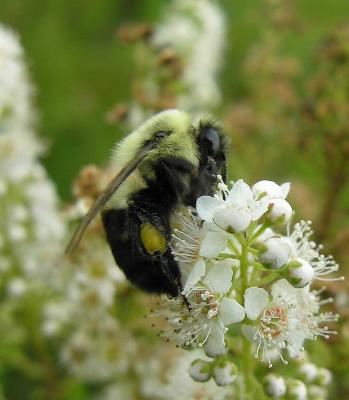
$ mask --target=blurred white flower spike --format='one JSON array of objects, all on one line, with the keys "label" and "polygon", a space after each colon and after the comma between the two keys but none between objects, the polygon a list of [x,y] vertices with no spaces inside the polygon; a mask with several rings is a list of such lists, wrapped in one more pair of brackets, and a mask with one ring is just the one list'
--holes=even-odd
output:
[{"label": "blurred white flower spike", "polygon": [[196,113],[202,113],[210,111],[216,107],[221,102],[221,94],[216,78],[221,65],[225,31],[225,23],[224,16],[220,8],[214,2],[206,0],[177,0],[171,3],[163,21],[156,27],[152,42],[156,48],[170,48],[185,61],[183,75],[181,82],[184,88],[183,92],[178,99],[178,107]]},{"label": "blurred white flower spike", "polygon": [[21,288],[24,284],[27,291],[42,284],[42,279],[50,273],[50,268],[45,268],[60,256],[61,242],[64,236],[65,226],[59,215],[58,204],[58,198],[53,184],[48,178],[39,158],[42,150],[42,146],[34,131],[35,113],[32,106],[32,87],[29,81],[23,53],[18,37],[13,31],[0,25],[0,178],[0,202],[2,206],[0,212],[0,245],[1,249],[0,262],[1,268],[9,270],[8,278],[12,275],[12,280],[7,283],[7,279],[3,279],[2,284],[8,285],[7,293],[12,295],[24,292]]},{"label": "blurred white flower spike", "polygon": [[[233,385],[237,382],[244,382],[245,388],[250,384],[246,372],[253,364],[253,354],[271,368],[274,361],[282,360],[286,366],[290,360],[302,357],[306,340],[313,340],[319,337],[327,338],[336,333],[331,326],[339,317],[329,310],[322,312],[320,307],[331,303],[332,299],[321,299],[322,290],[314,290],[310,288],[314,280],[342,279],[324,276],[337,271],[338,266],[331,256],[324,256],[320,253],[321,247],[308,239],[312,233],[309,222],[297,222],[290,234],[290,219],[294,212],[286,199],[290,189],[290,183],[279,185],[270,181],[260,181],[251,187],[242,180],[232,182],[230,188],[220,180],[215,196],[203,196],[197,200],[196,209],[183,209],[174,216],[172,223],[174,230],[172,244],[173,252],[182,272],[184,302],[182,298],[165,299],[161,306],[153,312],[154,316],[166,318],[168,325],[160,334],[186,349],[203,348],[207,356],[212,357],[211,365],[201,360],[193,363],[191,374],[197,373],[197,379],[208,380],[211,374],[218,385],[228,382]],[[305,384],[300,380],[287,381],[277,375],[269,374],[264,381],[264,389],[268,395],[274,398],[304,390]],[[230,371],[229,363],[236,357],[240,358],[240,365],[245,366],[239,374],[237,370],[226,378],[216,371]],[[221,370],[214,363],[227,366]],[[277,217],[273,216],[277,204]]]}]

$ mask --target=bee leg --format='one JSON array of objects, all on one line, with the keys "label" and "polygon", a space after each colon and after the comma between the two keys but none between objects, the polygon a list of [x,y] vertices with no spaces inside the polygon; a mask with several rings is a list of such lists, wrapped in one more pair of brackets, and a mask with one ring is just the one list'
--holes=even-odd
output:
[{"label": "bee leg", "polygon": [[192,313],[192,309],[190,304],[188,300],[185,295],[182,294],[182,297],[183,301],[187,308],[190,314]]},{"label": "bee leg", "polygon": [[207,196],[213,195],[215,187],[217,183],[217,174],[218,172],[215,160],[211,157],[208,157],[203,165],[199,166],[199,170],[197,175],[192,177],[190,185],[190,190],[184,201],[185,205],[188,205],[194,207],[196,206],[196,201],[200,196],[209,195]]}]

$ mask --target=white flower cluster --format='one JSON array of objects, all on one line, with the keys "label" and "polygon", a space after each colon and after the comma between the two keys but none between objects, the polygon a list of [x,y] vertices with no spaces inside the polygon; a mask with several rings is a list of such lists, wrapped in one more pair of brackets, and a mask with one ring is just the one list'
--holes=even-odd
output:
[{"label": "white flower cluster", "polygon": [[213,2],[206,0],[175,0],[171,5],[163,21],[156,27],[153,42],[155,47],[163,48],[169,47],[185,61],[184,69],[181,81],[184,87],[183,93],[178,100],[178,107],[193,112],[205,112],[210,111],[220,103],[221,95],[216,79],[216,77],[221,65],[225,31],[225,23],[223,13]]},{"label": "white flower cluster", "polygon": [[[207,0],[174,0],[168,4],[161,21],[155,26],[150,42],[153,51],[157,52],[167,50],[174,54],[180,61],[180,75],[177,86],[178,92],[171,100],[175,103],[170,106],[185,110],[200,118],[203,114],[212,112],[221,102],[221,92],[216,78],[222,65],[225,34],[225,19],[221,8],[214,2]],[[144,74],[142,85],[146,96],[152,99],[163,96],[158,78],[153,69]],[[149,109],[141,104],[134,102],[130,104],[127,123],[132,127],[138,126],[149,114]]]},{"label": "white flower cluster", "polygon": [[64,232],[64,225],[59,216],[57,196],[53,184],[48,178],[38,159],[41,150],[41,146],[33,130],[33,111],[31,105],[32,88],[29,84],[21,47],[17,37],[11,30],[0,26],[0,168],[1,172],[0,181],[0,272],[7,277],[1,281],[7,287],[7,292],[10,296],[19,297],[25,293],[29,286],[38,285],[49,272],[48,266],[53,264],[53,259],[59,255],[60,245]]},{"label": "white flower cluster", "polygon": [[[203,196],[197,200],[196,209],[183,210],[174,217],[173,252],[182,272],[184,302],[182,298],[167,299],[164,308],[156,310],[154,314],[167,317],[168,327],[161,333],[183,347],[203,347],[209,357],[225,356],[233,335],[241,338],[241,333],[250,342],[255,344],[255,355],[272,366],[270,354],[275,353],[287,365],[286,355],[295,358],[301,356],[305,339],[315,339],[320,336],[326,338],[335,333],[326,325],[337,319],[337,315],[319,310],[321,306],[332,301],[332,299],[320,299],[322,290],[312,290],[309,285],[316,279],[325,279],[324,275],[337,271],[338,266],[332,258],[321,255],[319,247],[309,239],[311,232],[308,222],[300,222],[296,224],[292,233],[284,234],[289,230],[293,211],[286,198],[290,188],[289,184],[278,185],[270,181],[260,181],[251,187],[240,179],[229,188],[220,180],[218,192],[213,196]],[[198,362],[191,370],[198,370],[197,381],[208,377],[208,369]]]},{"label": "white flower cluster", "polygon": [[[117,291],[125,280],[120,270],[116,268],[113,259],[104,242],[96,235],[90,235],[87,245],[71,262],[62,263],[55,284],[55,298],[44,305],[44,316],[41,329],[47,340],[52,340],[63,335],[60,351],[61,359],[71,374],[87,381],[105,381],[123,372],[128,368],[132,355],[135,351],[136,345],[131,336],[125,337],[127,330],[123,331],[120,327],[117,319],[113,317],[112,312]],[[69,212],[75,214],[74,210]]]}]

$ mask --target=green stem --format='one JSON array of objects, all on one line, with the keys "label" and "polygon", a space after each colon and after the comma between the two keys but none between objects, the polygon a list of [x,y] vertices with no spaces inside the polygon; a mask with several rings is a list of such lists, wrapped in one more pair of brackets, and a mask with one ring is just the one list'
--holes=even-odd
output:
[{"label": "green stem", "polygon": [[276,279],[281,277],[279,276],[281,275],[274,273],[270,273],[270,274],[259,280],[258,282],[254,281],[253,280],[253,284],[258,284],[258,286],[266,285],[266,284],[270,283]]},{"label": "green stem", "polygon": [[230,259],[236,259],[240,260],[240,256],[234,255],[230,253],[220,253],[219,256],[219,258],[225,259],[229,258]]},{"label": "green stem", "polygon": [[[244,386],[245,394],[249,394],[252,393],[253,387],[253,359],[251,355],[251,343],[244,337],[242,337],[243,343],[242,366],[245,385]],[[240,260],[241,276],[241,289],[239,295],[241,303],[243,305],[244,294],[246,290],[249,286],[248,271],[249,264],[248,257],[248,244],[242,246],[242,251]]]},{"label": "green stem", "polygon": [[257,232],[252,235],[249,239],[249,244],[252,245],[255,240],[269,227],[270,227],[270,222],[265,222],[258,230]]},{"label": "green stem", "polygon": [[237,255],[239,254],[239,252],[235,245],[232,241],[229,240],[228,243],[228,247],[231,251]]}]

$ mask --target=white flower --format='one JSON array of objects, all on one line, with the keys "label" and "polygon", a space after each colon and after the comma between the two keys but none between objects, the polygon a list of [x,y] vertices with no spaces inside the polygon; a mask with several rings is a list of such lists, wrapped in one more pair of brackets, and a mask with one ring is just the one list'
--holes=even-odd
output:
[{"label": "white flower", "polygon": [[214,366],[212,371],[212,375],[215,381],[218,386],[226,386],[231,384],[237,379],[238,375],[238,370],[237,366],[233,363],[228,361],[229,360],[219,360]]},{"label": "white flower", "polygon": [[332,256],[325,256],[321,254],[322,245],[318,245],[309,239],[313,234],[310,221],[301,221],[294,225],[293,231],[289,237],[289,239],[293,246],[293,257],[300,257],[308,262],[312,266],[314,273],[314,279],[321,280],[341,280],[344,278],[324,278],[324,276],[338,271],[339,266],[335,261]]},{"label": "white flower", "polygon": [[299,288],[305,287],[307,285],[311,282],[314,276],[314,271],[311,265],[305,260],[299,257],[295,257],[291,262],[286,265],[285,269],[282,274],[294,287]]},{"label": "white flower", "polygon": [[270,268],[274,269],[278,269],[284,266],[289,260],[291,253],[292,249],[289,243],[283,237],[279,237],[275,236],[276,237],[269,237],[266,241],[261,243],[261,246],[265,246],[265,249],[260,256],[260,259],[263,264],[267,264]]},{"label": "white flower", "polygon": [[278,398],[284,396],[286,392],[286,385],[285,381],[283,377],[277,374],[268,374],[264,377],[263,382],[263,386],[265,393],[269,396],[273,398]]},{"label": "white flower", "polygon": [[289,379],[287,382],[287,389],[286,398],[289,400],[307,400],[307,389],[305,385],[302,381],[295,379]]},{"label": "white flower", "polygon": [[330,334],[336,333],[328,330],[327,326],[322,327],[322,323],[335,321],[338,317],[330,313],[325,313],[321,314],[319,311],[320,305],[326,303],[326,300],[320,301],[316,293],[310,292],[307,288],[301,289],[297,289],[290,285],[285,279],[277,281],[273,286],[271,292],[272,298],[270,301],[268,292],[261,288],[252,287],[247,289],[245,293],[245,309],[247,317],[254,322],[252,325],[242,325],[242,331],[246,338],[253,342],[257,345],[256,357],[262,349],[262,359],[267,359],[270,367],[273,365],[267,357],[268,351],[276,348],[283,362],[287,363],[284,359],[282,354],[285,349],[292,358],[299,356],[303,349],[303,343],[305,339],[314,339],[319,336],[328,338]]},{"label": "white flower", "polygon": [[206,264],[205,259],[216,258],[221,251],[225,249],[227,244],[227,234],[216,226],[212,224],[202,221],[191,208],[187,208],[176,213],[172,219],[173,232],[171,245],[173,254],[175,259],[178,263],[181,271],[182,283],[186,283],[186,287],[184,291],[187,292],[191,288],[190,283],[193,279],[196,283],[205,272]]},{"label": "white flower", "polygon": [[259,219],[268,209],[268,199],[255,200],[249,186],[241,180],[238,180],[230,190],[221,182],[219,186],[221,192],[214,197],[206,196],[200,197],[197,201],[196,207],[199,215],[203,220],[217,224],[221,229],[226,230],[230,227],[236,232],[243,232],[248,228],[251,222]]},{"label": "white flower", "polygon": [[204,263],[196,263],[189,275],[184,287],[183,293],[186,297],[189,304],[190,311],[184,306],[182,301],[178,299],[169,299],[167,309],[159,310],[158,314],[164,314],[171,327],[164,335],[174,340],[180,345],[188,346],[194,344],[205,347],[205,350],[208,355],[213,357],[226,352],[224,336],[230,324],[236,323],[242,321],[245,316],[245,310],[234,298],[230,298],[227,294],[231,287],[231,282],[233,274],[231,267],[232,261],[227,259],[206,266]]},{"label": "white flower", "polygon": [[270,208],[270,212],[268,214],[268,219],[274,223],[281,224],[287,223],[291,218],[292,214],[292,208],[288,202],[286,200],[277,198],[278,199],[272,199],[269,204]]},{"label": "white flower", "polygon": [[[283,349],[287,349],[294,352],[292,343],[296,340],[295,329],[297,325],[297,317],[295,311],[295,298],[294,294],[284,292],[282,297],[277,291],[278,286],[277,283],[273,285],[272,294],[272,299],[270,302],[268,292],[261,288],[252,287],[247,289],[245,293],[245,308],[247,317],[251,320],[256,322],[256,324],[242,326],[242,331],[246,338],[257,344],[256,356],[260,355],[258,350],[262,349],[262,358],[266,359],[267,351],[276,347],[282,360],[286,363],[282,356]],[[271,361],[268,359],[269,368],[272,366]],[[303,336],[300,341],[303,343]]]},{"label": "white flower", "polygon": [[192,363],[189,368],[189,374],[193,379],[194,380],[200,382],[205,382],[209,380],[211,376],[211,368],[210,363],[204,360],[199,359],[195,359]]},{"label": "white flower", "polygon": [[332,302],[332,298],[324,299],[320,299],[319,294],[322,294],[323,289],[316,291],[310,291],[309,286],[301,289],[294,289],[297,294],[297,311],[299,322],[299,331],[306,339],[314,340],[318,337],[322,337],[329,340],[331,334],[332,336],[338,333],[335,331],[331,331],[326,324],[336,322],[338,319],[338,315],[331,312],[320,313],[320,308],[321,306]]},{"label": "white flower", "polygon": [[255,198],[257,198],[263,195],[263,194],[266,195],[272,199],[285,199],[287,196],[289,192],[290,188],[290,183],[285,183],[281,185],[279,185],[272,181],[267,180],[263,180],[258,182],[252,186],[252,191]]}]

